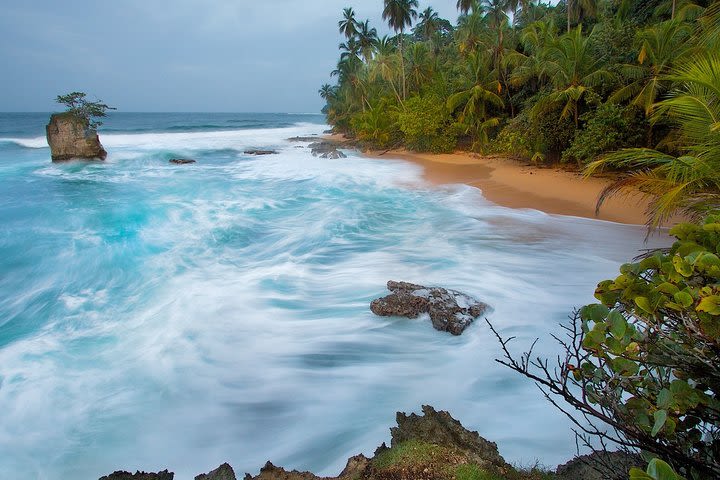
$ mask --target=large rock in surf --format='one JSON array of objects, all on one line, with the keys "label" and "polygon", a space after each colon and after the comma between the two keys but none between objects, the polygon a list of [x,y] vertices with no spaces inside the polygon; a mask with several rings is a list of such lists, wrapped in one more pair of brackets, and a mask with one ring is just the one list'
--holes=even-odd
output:
[{"label": "large rock in surf", "polygon": [[351,480],[368,479],[366,473],[370,464],[370,460],[361,454],[349,458],[345,467],[338,477],[319,477],[310,472],[301,472],[296,470],[288,471],[281,467],[277,467],[268,461],[265,466],[261,469],[259,475],[254,477],[247,472],[243,480]]},{"label": "large rock in surf", "polygon": [[438,287],[427,287],[405,282],[388,281],[387,287],[392,293],[387,296],[373,301],[370,306],[373,313],[380,316],[401,316],[414,319],[423,313],[428,313],[434,328],[440,331],[446,331],[454,335],[459,335],[478,317],[488,310],[489,306],[463,293]]},{"label": "large rock in surf", "polygon": [[346,158],[346,156],[342,151],[338,150],[338,144],[334,142],[330,141],[320,141],[312,143],[308,146],[311,150],[312,156],[318,156],[321,158],[335,159],[342,158]]},{"label": "large rock in surf", "polygon": [[51,150],[52,161],[56,162],[77,159],[94,159],[105,160],[107,153],[100,142],[96,131],[89,128],[86,120],[70,113],[66,112],[51,115],[49,123],[46,127],[46,137]]}]

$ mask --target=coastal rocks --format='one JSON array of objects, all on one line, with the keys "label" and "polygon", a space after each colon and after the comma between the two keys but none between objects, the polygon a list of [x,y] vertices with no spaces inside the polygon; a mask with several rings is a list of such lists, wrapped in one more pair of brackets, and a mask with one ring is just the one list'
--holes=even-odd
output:
[{"label": "coastal rocks", "polygon": [[169,160],[169,163],[179,165],[192,164],[196,163],[196,160],[192,159],[178,159],[174,158]]},{"label": "coastal rocks", "polygon": [[75,159],[95,159],[104,160],[108,154],[101,145],[96,131],[89,128],[87,120],[67,112],[51,115],[49,123],[46,127],[46,137],[51,150],[51,157],[53,162],[65,161]]},{"label": "coastal rocks", "polygon": [[334,159],[342,158],[346,158],[346,155],[338,149],[338,144],[328,141],[320,141],[312,143],[308,146],[311,150],[312,156],[317,156],[321,158]]},{"label": "coastal rocks", "polygon": [[287,140],[291,142],[313,142],[317,141],[320,137],[316,135],[312,135],[314,136],[299,136],[288,138]]},{"label": "coastal rocks", "polygon": [[278,152],[274,150],[253,149],[249,149],[244,151],[244,154],[260,156],[263,155],[270,155],[277,154]]},{"label": "coastal rocks", "polygon": [[635,455],[619,451],[613,452],[607,452],[599,451],[591,454],[579,456],[562,465],[558,466],[556,470],[556,476],[557,480],[625,480],[627,477],[627,472],[633,467],[640,467],[644,470],[646,463],[639,455]]},{"label": "coastal rocks", "polygon": [[485,471],[496,473],[501,475],[511,470],[511,466],[500,455],[496,444],[485,439],[475,431],[470,431],[465,428],[446,411],[436,411],[432,406],[422,405],[423,416],[419,416],[413,413],[408,415],[400,411],[396,415],[397,427],[391,428],[391,447],[395,447],[404,442],[413,441],[442,446],[462,453],[467,463],[475,464]]},{"label": "coastal rocks", "polygon": [[[319,477],[310,472],[300,472],[296,470],[288,471],[280,467],[274,466],[271,462],[267,462],[258,475],[254,477],[249,474],[245,475],[244,480],[366,480],[369,478],[367,474],[371,460],[363,455],[357,455],[348,459],[346,466],[338,477]],[[196,480],[211,480],[209,479],[200,479],[196,478]]]},{"label": "coastal rocks", "polygon": [[488,305],[460,292],[437,287],[429,287],[403,282],[388,281],[387,287],[392,293],[385,297],[372,301],[370,307],[372,312],[380,316],[400,316],[414,319],[423,313],[428,313],[434,328],[440,331],[446,331],[454,335],[459,335],[478,317],[488,310]]},{"label": "coastal rocks", "polygon": [[206,474],[201,474],[196,476],[194,480],[236,480],[236,477],[234,471],[228,463],[224,463],[216,469]]},{"label": "coastal rocks", "polygon": [[169,472],[167,470],[155,473],[149,473],[137,471],[134,475],[126,471],[117,471],[107,476],[102,477],[98,480],[173,480],[174,476],[174,472]]}]

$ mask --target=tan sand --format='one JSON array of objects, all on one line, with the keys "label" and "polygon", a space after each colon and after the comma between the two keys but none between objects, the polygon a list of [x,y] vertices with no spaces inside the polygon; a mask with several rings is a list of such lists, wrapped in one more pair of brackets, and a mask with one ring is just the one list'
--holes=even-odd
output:
[{"label": "tan sand", "polygon": [[549,213],[592,218],[628,224],[644,224],[646,220],[645,211],[648,202],[639,194],[609,198],[596,217],[595,206],[601,191],[610,183],[610,179],[596,178],[584,179],[579,173],[553,168],[540,168],[500,156],[480,156],[472,153],[432,154],[416,153],[403,150],[393,150],[386,152],[370,152],[365,154],[371,157],[410,161],[423,166],[426,180],[437,184],[464,183],[481,189],[483,196],[494,203],[513,208],[531,208]]}]

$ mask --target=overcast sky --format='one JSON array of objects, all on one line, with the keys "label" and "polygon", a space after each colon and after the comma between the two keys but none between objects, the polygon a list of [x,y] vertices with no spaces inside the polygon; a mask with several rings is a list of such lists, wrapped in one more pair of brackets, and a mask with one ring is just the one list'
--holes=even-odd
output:
[{"label": "overcast sky", "polygon": [[[334,69],[338,54],[337,45],[342,40],[337,27],[344,6],[353,6],[360,21],[368,17],[381,34],[390,32],[381,18],[383,0],[123,0],[119,1],[87,0],[27,0],[5,2],[0,11],[0,111],[51,111],[57,109],[54,99],[58,94],[79,90],[125,111],[318,112],[323,104],[316,92],[321,84],[330,81],[329,72]],[[456,0],[420,0],[421,10],[431,5],[443,16],[454,23],[457,17]]]}]

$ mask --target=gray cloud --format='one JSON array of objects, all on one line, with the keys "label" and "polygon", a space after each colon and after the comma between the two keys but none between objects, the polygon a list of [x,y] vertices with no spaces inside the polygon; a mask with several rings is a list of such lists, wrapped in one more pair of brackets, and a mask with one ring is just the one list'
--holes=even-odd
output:
[{"label": "gray cloud", "polygon": [[[3,14],[0,18],[0,60],[5,72],[0,77],[0,111],[46,111],[55,109],[54,96],[73,90],[82,90],[126,111],[273,111],[306,112],[319,111],[322,103],[317,94],[318,86],[327,81],[337,59],[337,45],[342,40],[336,28],[343,7],[353,6],[359,19],[369,18],[382,34],[389,32],[381,18],[382,0],[126,0],[121,2],[34,0],[3,7]],[[454,21],[456,17],[455,0],[421,1],[421,8],[431,5],[444,16]]]}]

